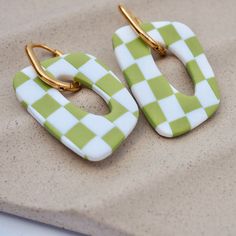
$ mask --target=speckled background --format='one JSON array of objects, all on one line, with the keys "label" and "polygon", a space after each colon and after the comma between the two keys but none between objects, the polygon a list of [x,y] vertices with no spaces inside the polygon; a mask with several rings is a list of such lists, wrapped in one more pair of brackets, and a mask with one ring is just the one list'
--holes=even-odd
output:
[{"label": "speckled background", "polygon": [[[66,52],[81,51],[92,54],[108,65],[124,81],[123,77],[115,59],[112,48],[111,37],[114,31],[126,23],[117,10],[118,0],[92,0],[86,1],[76,0],[38,1],[26,0],[10,1],[0,0],[0,100],[0,210],[87,234],[103,236],[130,235],[158,235],[169,236],[178,235],[182,236],[197,235],[236,235],[236,229],[236,106],[236,13],[236,0],[217,1],[213,0],[183,0],[179,1],[167,0],[136,0],[124,1],[139,17],[146,21],[176,20],[186,24],[195,31],[204,47],[209,60],[216,74],[222,97],[221,107],[214,117],[187,135],[174,139],[165,139],[156,134],[142,115],[135,130],[117,151],[109,158],[99,163],[90,163],[81,159],[53,138],[22,108],[16,98],[12,86],[12,78],[17,71],[29,64],[24,51],[24,45],[29,42],[42,42]],[[176,58],[171,57],[156,62],[172,84],[185,94],[193,94],[193,87],[183,66]],[[90,91],[84,89],[80,92],[69,96],[70,100],[89,111],[98,114],[105,114],[108,110],[102,99]],[[49,54],[39,52],[40,58],[47,58]]]}]

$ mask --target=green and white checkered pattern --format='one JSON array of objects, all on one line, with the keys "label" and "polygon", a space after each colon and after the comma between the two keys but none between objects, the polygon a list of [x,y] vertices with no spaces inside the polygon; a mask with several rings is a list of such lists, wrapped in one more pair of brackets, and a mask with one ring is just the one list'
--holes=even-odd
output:
[{"label": "green and white checkered pattern", "polygon": [[62,78],[70,78],[93,90],[105,100],[111,110],[109,114],[102,116],[89,113],[79,108],[66,99],[60,92],[41,81],[34,70],[31,66],[27,67],[16,74],[13,82],[17,97],[23,105],[33,117],[53,135],[69,148],[80,156],[92,161],[102,160],[113,152],[131,132],[137,123],[138,115],[138,108],[134,100],[128,91],[113,73],[93,56],[81,53],[73,53],[49,59],[43,62],[42,65],[49,74],[57,79]]},{"label": "green and white checkered pattern", "polygon": [[195,92],[194,96],[186,96],[175,89],[162,74],[159,70],[154,61],[149,47],[140,39],[130,26],[125,26],[117,30],[113,37],[113,45],[116,57],[134,96],[142,109],[146,117],[155,130],[161,135],[168,137],[178,136],[187,132],[194,128],[206,120],[217,110],[219,103],[219,93],[214,74],[211,67],[195,34],[184,24],[176,22],[153,22],[153,23],[142,24],[142,28],[154,39],[164,44],[168,49],[172,53],[179,58],[186,67],[195,85]]}]

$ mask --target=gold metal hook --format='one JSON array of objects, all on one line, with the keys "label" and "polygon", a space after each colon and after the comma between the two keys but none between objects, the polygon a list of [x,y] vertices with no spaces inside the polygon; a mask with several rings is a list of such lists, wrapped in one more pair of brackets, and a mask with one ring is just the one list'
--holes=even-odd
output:
[{"label": "gold metal hook", "polygon": [[60,81],[50,77],[45,71],[42,67],[39,60],[38,60],[36,55],[33,49],[36,48],[42,48],[52,53],[53,53],[54,56],[60,56],[64,54],[61,51],[54,49],[51,48],[46,45],[42,44],[32,44],[30,43],[25,46],[26,53],[31,63],[35,70],[38,74],[41,80],[52,87],[61,91],[70,91],[74,92],[79,90],[80,88],[80,86],[78,82],[73,82],[75,81],[70,82],[66,82]]},{"label": "gold metal hook", "polygon": [[122,5],[119,5],[119,8],[121,12],[129,22],[137,34],[140,36],[143,41],[156,51],[162,56],[166,55],[166,53],[167,49],[160,43],[155,40],[146,33],[141,27],[141,20],[135,16],[130,12]]}]

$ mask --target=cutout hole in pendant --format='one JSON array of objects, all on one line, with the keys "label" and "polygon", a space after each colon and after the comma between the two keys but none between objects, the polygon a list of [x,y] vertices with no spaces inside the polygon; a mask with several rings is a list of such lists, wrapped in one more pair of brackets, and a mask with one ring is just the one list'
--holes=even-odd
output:
[{"label": "cutout hole in pendant", "polygon": [[[83,87],[77,92],[72,92],[66,91],[62,93],[62,95],[75,105],[81,109],[89,113],[91,113],[97,115],[101,115],[103,116],[110,113],[109,107],[102,97],[100,96],[92,90],[84,87]],[[65,82],[70,82],[73,80],[73,76],[69,75],[67,75],[65,70],[65,72],[62,72],[62,74],[56,77],[57,80]],[[48,60],[48,59],[52,54],[49,52],[40,50],[36,48],[35,51],[39,50],[38,53],[41,58],[42,58],[41,61]]]},{"label": "cutout hole in pendant", "polygon": [[180,92],[186,95],[190,96],[194,95],[194,85],[192,80],[188,74],[186,69],[185,67],[180,60],[173,55],[169,54],[168,55],[164,57],[160,57],[156,52],[152,51],[152,55],[155,62],[161,72],[172,86]]},{"label": "cutout hole in pendant", "polygon": [[106,103],[103,99],[103,98],[98,95],[93,91],[91,89],[83,88],[77,92],[73,93],[63,93],[63,95],[75,105],[87,112],[97,115],[105,115],[109,113],[110,111],[108,106]]}]

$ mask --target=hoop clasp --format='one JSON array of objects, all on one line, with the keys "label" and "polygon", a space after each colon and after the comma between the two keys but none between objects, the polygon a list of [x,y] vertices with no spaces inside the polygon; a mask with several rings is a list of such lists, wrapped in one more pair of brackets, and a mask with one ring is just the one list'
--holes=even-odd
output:
[{"label": "hoop clasp", "polygon": [[135,31],[141,38],[145,43],[149,45],[152,49],[159,53],[161,56],[165,56],[166,54],[167,49],[159,42],[158,42],[148,35],[141,27],[141,25],[142,21],[126,9],[123,5],[119,5],[119,8],[121,12],[129,22]]},{"label": "hoop clasp", "polygon": [[75,81],[70,82],[66,82],[60,81],[50,77],[45,71],[42,67],[33,49],[36,48],[41,48],[53,53],[54,56],[60,56],[64,54],[61,51],[54,49],[51,48],[46,45],[42,44],[32,44],[30,43],[25,46],[25,48],[26,52],[29,59],[36,72],[37,72],[41,80],[52,87],[61,91],[70,91],[74,92],[79,90],[80,88],[80,86],[78,82],[73,82]]}]

